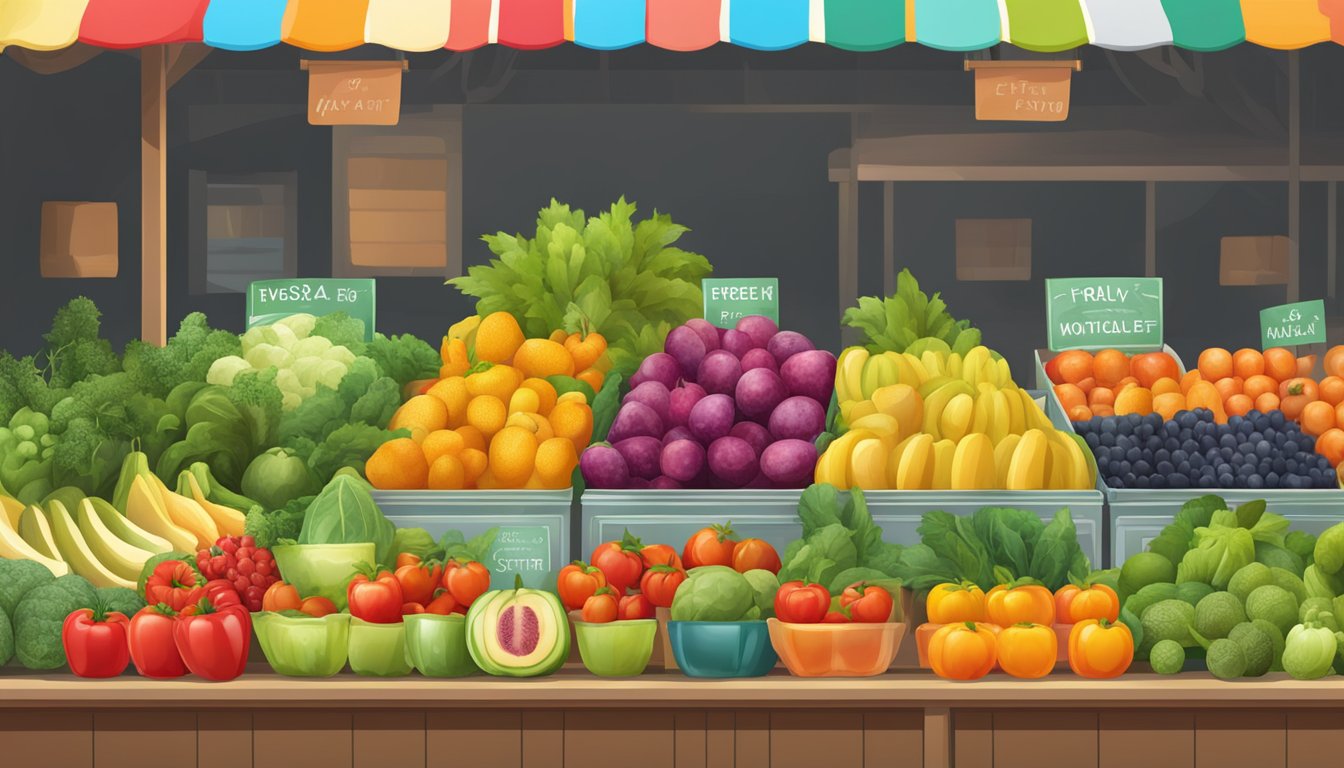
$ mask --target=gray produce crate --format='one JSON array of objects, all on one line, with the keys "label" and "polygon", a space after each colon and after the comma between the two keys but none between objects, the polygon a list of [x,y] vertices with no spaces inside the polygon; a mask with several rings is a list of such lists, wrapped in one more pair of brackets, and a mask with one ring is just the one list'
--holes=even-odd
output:
[{"label": "gray produce crate", "polygon": [[581,558],[586,560],[597,545],[606,541],[619,540],[627,528],[646,543],[666,543],[680,550],[691,535],[710,524],[729,522],[740,537],[760,538],[771,544],[782,555],[788,544],[801,537],[802,530],[797,511],[801,490],[770,490],[752,489],[730,490],[590,490],[585,491],[581,498]]}]

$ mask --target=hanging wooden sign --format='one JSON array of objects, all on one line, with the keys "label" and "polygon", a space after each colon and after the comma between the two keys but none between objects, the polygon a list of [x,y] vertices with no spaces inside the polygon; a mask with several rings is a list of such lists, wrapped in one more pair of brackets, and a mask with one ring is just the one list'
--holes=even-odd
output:
[{"label": "hanging wooden sign", "polygon": [[975,73],[976,119],[984,121],[1013,121],[1056,122],[1066,120],[1069,112],[1072,72],[1081,70],[1081,62],[1075,60],[973,61],[967,60],[964,68]]},{"label": "hanging wooden sign", "polygon": [[308,109],[310,125],[397,125],[399,121],[403,72],[407,67],[406,61],[304,61],[300,65],[310,73]]}]

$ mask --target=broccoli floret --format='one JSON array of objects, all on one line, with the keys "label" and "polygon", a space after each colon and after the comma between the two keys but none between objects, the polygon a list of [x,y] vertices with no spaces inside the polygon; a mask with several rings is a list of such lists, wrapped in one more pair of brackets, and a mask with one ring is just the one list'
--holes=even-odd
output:
[{"label": "broccoli floret", "polygon": [[36,562],[27,560],[13,560],[0,558],[0,611],[12,618],[19,603],[28,592],[53,581],[55,577],[46,567]]},{"label": "broccoli floret", "polygon": [[350,410],[350,420],[381,428],[386,426],[401,404],[401,387],[393,379],[384,377],[374,381],[367,391],[354,402]]},{"label": "broccoli floret", "polygon": [[373,341],[368,344],[364,354],[378,364],[382,374],[396,380],[399,388],[411,381],[422,379],[437,378],[442,361],[438,351],[419,338],[409,334],[388,337],[381,334],[375,334]]},{"label": "broccoli floret", "polygon": [[145,606],[145,602],[135,590],[119,587],[105,587],[96,589],[97,607],[105,612],[118,612],[130,617],[136,613]]},{"label": "broccoli floret", "polygon": [[360,319],[352,317],[342,311],[317,318],[310,335],[327,338],[334,345],[345,346],[357,355],[362,355],[365,348],[365,323]]},{"label": "broccoli floret", "polygon": [[58,310],[52,321],[51,330],[43,336],[46,343],[44,354],[48,364],[49,383],[52,388],[67,388],[92,376],[109,374],[121,370],[120,361],[107,340],[101,338],[101,314],[94,303],[86,297],[77,297]]},{"label": "broccoli floret", "polygon": [[254,508],[245,516],[244,534],[254,538],[258,547],[272,548],[282,539],[296,540],[300,533],[307,508],[315,497],[306,496],[293,500],[282,509],[266,512],[259,507]]},{"label": "broccoli floret", "polygon": [[67,662],[61,640],[61,631],[65,618],[75,610],[95,607],[96,595],[90,583],[77,575],[69,574],[28,592],[15,610],[14,627],[16,656],[22,665],[33,670],[56,669]]},{"label": "broccoli floret", "polygon": [[237,374],[231,387],[225,388],[229,399],[238,409],[247,423],[254,450],[263,450],[275,444],[281,419],[283,396],[275,382],[277,371],[273,366],[264,370]]},{"label": "broccoli floret", "polygon": [[123,362],[125,369],[132,377],[140,390],[157,397],[165,397],[176,386],[185,382],[204,382],[214,360],[231,355],[241,355],[241,344],[238,336],[227,331],[211,329],[204,314],[198,312],[190,314],[183,319],[176,334],[164,347],[158,347],[136,340],[127,344]]}]

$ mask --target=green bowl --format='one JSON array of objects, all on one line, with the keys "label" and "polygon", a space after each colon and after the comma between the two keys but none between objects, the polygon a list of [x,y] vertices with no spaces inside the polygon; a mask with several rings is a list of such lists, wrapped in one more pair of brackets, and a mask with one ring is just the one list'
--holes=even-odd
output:
[{"label": "green bowl", "polygon": [[352,671],[361,675],[384,677],[395,677],[408,675],[412,669],[407,653],[405,626],[403,622],[392,624],[379,624],[367,622],[357,618],[352,618],[349,636],[349,661]]},{"label": "green bowl", "polygon": [[375,559],[375,544],[369,543],[317,545],[280,545],[273,548],[272,552],[281,577],[296,588],[302,597],[323,596],[333,601],[338,611],[347,609],[347,587],[358,563],[373,563]]},{"label": "green bowl", "polygon": [[587,669],[595,675],[605,677],[627,677],[641,675],[647,666],[652,653],[658,622],[654,619],[617,621],[605,623],[574,622],[582,661]]},{"label": "green bowl", "polygon": [[288,616],[272,612],[252,613],[252,625],[268,663],[279,674],[288,676],[311,677],[330,677],[340,672],[346,664],[350,630],[350,615],[337,613],[321,617],[305,617]]},{"label": "green bowl", "polygon": [[465,617],[461,615],[412,614],[404,617],[406,658],[413,667],[426,677],[444,678],[463,677],[480,671],[471,657],[467,647]]}]

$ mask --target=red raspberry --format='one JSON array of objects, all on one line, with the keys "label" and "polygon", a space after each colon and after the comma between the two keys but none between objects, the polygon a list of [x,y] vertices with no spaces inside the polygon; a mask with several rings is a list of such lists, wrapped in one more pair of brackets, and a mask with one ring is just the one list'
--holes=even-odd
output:
[{"label": "red raspberry", "polygon": [[[279,580],[274,564],[272,553],[265,549],[256,547],[252,537],[226,537],[219,538],[211,548],[197,552],[197,565],[208,580],[221,580],[230,586],[249,610],[260,610],[261,597],[270,585]],[[251,596],[255,594],[255,601]]]}]

